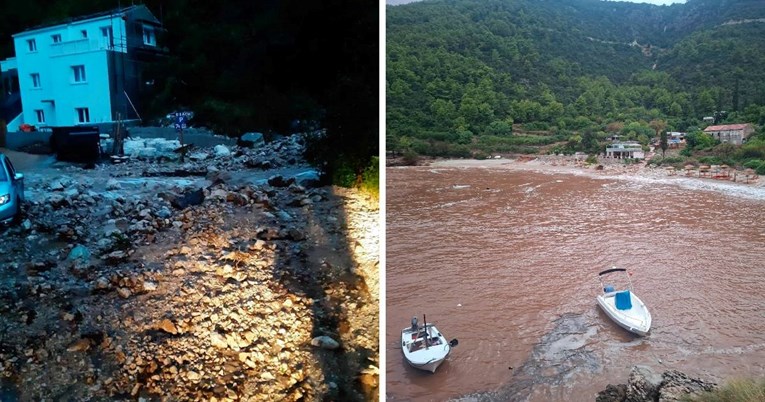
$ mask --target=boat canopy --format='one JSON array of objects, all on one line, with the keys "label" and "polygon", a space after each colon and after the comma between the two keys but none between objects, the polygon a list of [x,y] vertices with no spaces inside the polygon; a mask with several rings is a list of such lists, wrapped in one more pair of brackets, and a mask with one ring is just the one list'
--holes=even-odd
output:
[{"label": "boat canopy", "polygon": [[614,272],[626,272],[626,269],[622,268],[612,268],[603,271],[598,274],[599,276],[603,276],[602,275]]}]

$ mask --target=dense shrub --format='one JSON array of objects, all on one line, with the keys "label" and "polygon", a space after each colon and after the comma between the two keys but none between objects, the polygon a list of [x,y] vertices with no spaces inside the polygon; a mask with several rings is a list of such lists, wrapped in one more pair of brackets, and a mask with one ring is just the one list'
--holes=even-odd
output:
[{"label": "dense shrub", "polygon": [[719,157],[715,156],[701,156],[703,157],[699,157],[699,162],[703,164],[710,165],[719,165],[723,163],[723,162]]},{"label": "dense shrub", "polygon": [[747,168],[756,169],[761,165],[765,162],[764,161],[759,159],[753,159],[755,160],[750,160],[744,163],[743,166]]},{"label": "dense shrub", "polygon": [[687,161],[686,157],[678,156],[672,157],[656,157],[651,160],[648,164],[659,166],[679,166],[684,165]]},{"label": "dense shrub", "polygon": [[529,123],[525,123],[523,126],[524,130],[531,131],[544,131],[549,130],[550,126],[550,124],[546,122],[533,122]]},{"label": "dense shrub", "polygon": [[487,130],[487,134],[495,136],[508,136],[512,134],[512,123],[505,121],[498,120],[491,123]]},{"label": "dense shrub", "polygon": [[379,199],[379,184],[380,174],[379,157],[372,157],[369,164],[362,174],[362,178],[361,189]]},{"label": "dense shrub", "polygon": [[416,152],[410,149],[408,149],[404,151],[403,156],[403,161],[405,165],[414,166],[418,164],[420,157]]}]

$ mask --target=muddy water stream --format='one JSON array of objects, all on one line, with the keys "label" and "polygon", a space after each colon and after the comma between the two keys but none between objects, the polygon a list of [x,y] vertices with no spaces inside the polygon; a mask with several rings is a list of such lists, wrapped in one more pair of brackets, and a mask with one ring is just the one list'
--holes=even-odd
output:
[{"label": "muddy water stream", "polygon": [[[464,398],[471,400],[591,401],[609,383],[625,383],[632,365],[643,364],[660,371],[674,369],[719,382],[735,377],[765,376],[765,189],[724,184],[702,179],[652,179],[523,171],[510,168],[412,167],[387,169],[387,308],[386,349],[387,399],[426,401]],[[614,324],[598,308],[594,299],[599,290],[598,271],[615,266],[631,270],[634,289],[653,313],[653,332],[643,339],[633,336]],[[424,314],[448,337],[461,341],[434,376],[406,366],[400,348],[400,331],[414,315]]]}]

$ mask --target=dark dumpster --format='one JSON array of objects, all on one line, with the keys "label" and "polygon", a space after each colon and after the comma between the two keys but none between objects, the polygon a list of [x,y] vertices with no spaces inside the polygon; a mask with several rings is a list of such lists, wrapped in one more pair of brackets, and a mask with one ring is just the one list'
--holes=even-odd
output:
[{"label": "dark dumpster", "polygon": [[99,128],[91,126],[68,126],[66,127],[53,127],[50,141],[52,150],[57,155],[57,159],[62,160],[76,162],[95,162],[100,156],[100,143]]}]

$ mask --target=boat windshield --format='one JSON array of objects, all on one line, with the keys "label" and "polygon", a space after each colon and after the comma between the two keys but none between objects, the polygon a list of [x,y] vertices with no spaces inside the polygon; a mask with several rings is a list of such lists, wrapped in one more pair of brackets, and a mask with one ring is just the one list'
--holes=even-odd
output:
[{"label": "boat windshield", "polygon": [[440,345],[442,343],[439,337],[432,337],[427,339],[423,338],[417,340],[417,341],[410,344],[409,347],[409,352],[416,352],[420,350],[426,349],[426,346],[429,347]]}]

